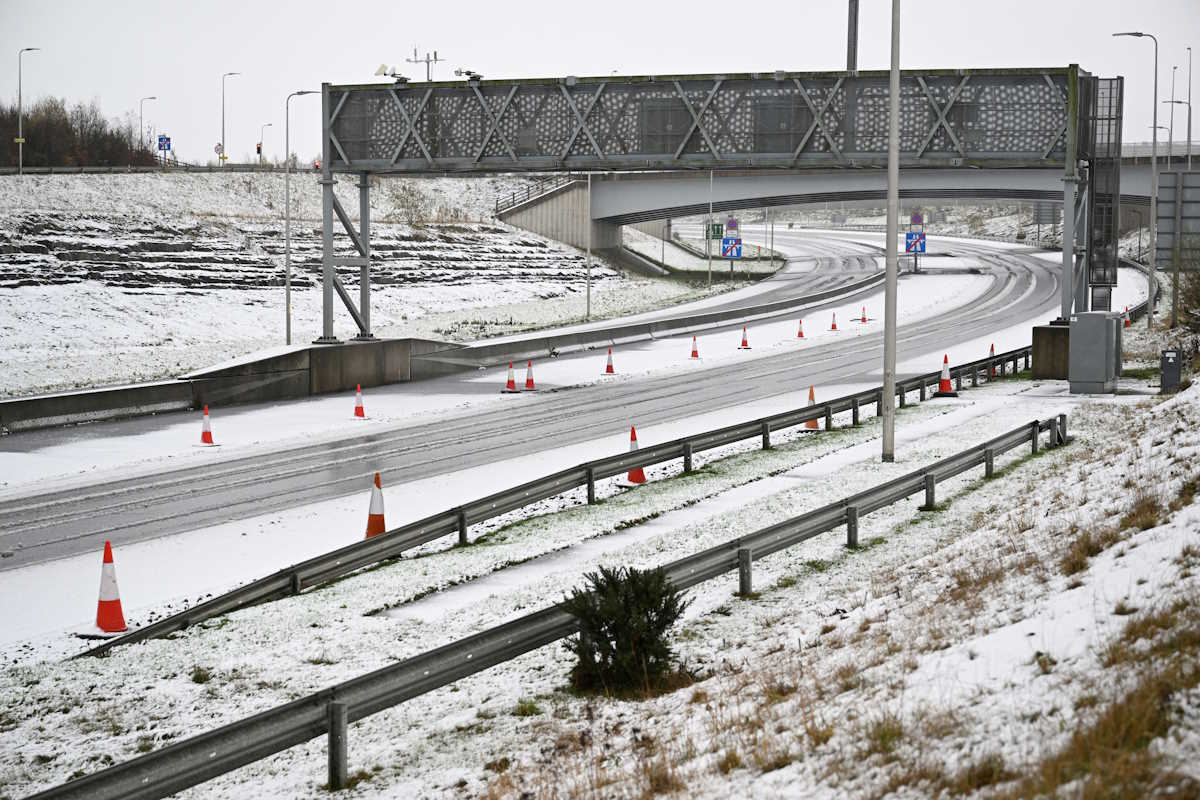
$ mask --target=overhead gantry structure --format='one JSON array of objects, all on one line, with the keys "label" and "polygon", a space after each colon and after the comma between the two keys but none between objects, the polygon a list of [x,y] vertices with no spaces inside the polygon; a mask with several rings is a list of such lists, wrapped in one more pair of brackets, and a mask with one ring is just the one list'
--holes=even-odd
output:
[{"label": "overhead gantry structure", "polygon": [[[842,171],[860,181],[864,172],[886,175],[888,76],[886,71],[778,73],[485,80],[477,76],[465,81],[322,86],[323,326],[320,342],[333,342],[333,294],[339,295],[360,329],[358,339],[370,339],[370,175],[734,170],[767,176],[800,171]],[[1122,78],[1099,79],[1072,65],[1064,68],[906,71],[901,75],[900,142],[901,170],[1058,170],[1061,174],[1064,228],[1062,317],[1074,307],[1106,307],[1116,281]],[[356,227],[333,192],[337,172],[359,175],[359,221]],[[360,268],[360,296],[357,308],[337,275],[338,266]],[[334,246],[334,218],[348,235],[353,250],[348,255]]]}]

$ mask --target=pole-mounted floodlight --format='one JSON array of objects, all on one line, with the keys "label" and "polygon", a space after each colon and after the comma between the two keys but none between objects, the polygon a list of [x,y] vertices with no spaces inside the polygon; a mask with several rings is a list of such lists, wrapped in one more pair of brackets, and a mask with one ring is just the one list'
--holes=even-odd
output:
[{"label": "pole-mounted floodlight", "polygon": [[24,142],[23,131],[23,111],[22,88],[22,62],[24,53],[29,52],[40,51],[42,48],[34,47],[21,48],[18,52],[18,133],[17,137],[18,149],[18,174],[23,175],[23,146]]},{"label": "pole-mounted floodlight", "polygon": [[221,124],[221,152],[218,154],[222,167],[227,160],[227,155],[225,141],[225,78],[233,76],[240,76],[241,72],[227,72],[222,75],[222,101]]}]

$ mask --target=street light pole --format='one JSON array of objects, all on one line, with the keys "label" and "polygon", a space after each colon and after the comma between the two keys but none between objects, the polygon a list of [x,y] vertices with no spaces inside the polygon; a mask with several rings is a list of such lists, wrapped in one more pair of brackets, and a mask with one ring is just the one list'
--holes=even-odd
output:
[{"label": "street light pole", "polygon": [[144,150],[145,146],[144,137],[144,123],[143,116],[144,102],[147,100],[157,100],[157,96],[150,96],[144,97],[139,101],[139,142],[140,148]]},{"label": "street light pole", "polygon": [[259,147],[259,159],[260,167],[263,163],[263,152],[262,154],[263,147],[265,127],[272,127],[273,123],[266,123],[260,126],[260,136],[258,141]]},{"label": "street light pole", "polygon": [[33,47],[20,49],[18,53],[18,134],[17,138],[18,148],[18,174],[23,176],[23,146],[24,142],[23,131],[23,111],[22,88],[22,59],[25,52],[39,51],[41,48]]},{"label": "street light pole", "polygon": [[896,244],[898,233],[899,130],[900,76],[900,0],[892,0],[891,39],[891,56],[889,82],[887,198],[887,214],[885,252],[884,351],[882,401],[882,462],[895,461],[895,382],[897,334],[896,330],[898,263]]},{"label": "street light pole", "polygon": [[1157,112],[1159,103],[1157,99],[1158,70],[1158,42],[1154,35],[1141,32],[1122,32],[1113,34],[1114,37],[1129,36],[1140,38],[1151,38],[1154,43],[1154,66],[1152,116],[1152,159],[1150,213],[1150,228],[1151,250],[1148,274],[1147,329],[1153,331],[1154,300],[1157,286],[1157,281],[1155,272],[1157,259],[1157,205],[1158,183],[1157,154]]},{"label": "street light pole", "polygon": [[1167,170],[1170,171],[1173,146],[1173,122],[1175,98],[1175,78],[1177,65],[1172,65],[1171,90],[1171,100],[1162,102],[1171,104],[1169,119],[1168,134],[1167,162],[1166,164]]},{"label": "street light pole", "polygon": [[1188,45],[1188,97],[1187,102],[1188,110],[1187,133],[1187,143],[1186,147],[1187,157],[1187,167],[1190,172],[1192,167],[1191,160],[1192,118],[1192,93],[1191,89],[1192,77],[1192,47]]},{"label": "street light pole", "polygon": [[316,90],[299,90],[288,95],[285,101],[285,342],[288,346],[292,343],[291,304],[290,222],[290,175],[292,163],[290,151],[290,100],[296,96],[316,93]]},{"label": "street light pole", "polygon": [[221,82],[222,88],[221,125],[221,152],[219,155],[220,166],[224,166],[227,160],[227,155],[225,143],[225,81],[227,77],[240,75],[240,72],[223,73]]}]

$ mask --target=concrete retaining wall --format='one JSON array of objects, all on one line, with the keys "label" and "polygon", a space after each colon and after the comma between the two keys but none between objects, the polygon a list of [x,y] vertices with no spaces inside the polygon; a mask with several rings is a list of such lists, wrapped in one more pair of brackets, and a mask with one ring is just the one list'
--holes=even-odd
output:
[{"label": "concrete retaining wall", "polygon": [[61,425],[200,408],[204,405],[223,406],[245,403],[292,399],[331,392],[350,391],[357,384],[367,387],[411,380],[410,358],[413,353],[423,354],[433,351],[452,351],[457,346],[431,340],[399,339],[311,347],[288,350],[192,373],[178,380],[41,395],[0,402],[0,429],[12,432]]},{"label": "concrete retaining wall", "polygon": [[[586,182],[577,181],[500,213],[499,218],[509,224],[581,249],[588,247],[588,194]],[[591,221],[591,246],[593,250],[617,247],[621,245],[620,226],[605,222]]]}]

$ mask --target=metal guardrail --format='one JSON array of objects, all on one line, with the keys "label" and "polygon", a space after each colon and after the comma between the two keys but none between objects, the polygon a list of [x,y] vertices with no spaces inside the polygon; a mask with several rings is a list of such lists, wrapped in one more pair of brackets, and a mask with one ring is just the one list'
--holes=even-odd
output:
[{"label": "metal guardrail", "polygon": [[[164,797],[322,735],[329,734],[331,786],[338,786],[346,768],[346,725],[570,635],[578,629],[573,618],[557,607],[551,607],[371,672],[300,699],[37,794],[35,800],[70,798],[145,800]],[[859,518],[923,490],[926,510],[935,507],[936,484],[983,464],[986,478],[993,475],[995,457],[1027,443],[1038,453],[1041,432],[1049,433],[1048,447],[1067,443],[1066,414],[1044,420],[1035,420],[981,444],[867,490],[790,519],[664,565],[664,572],[677,587],[685,589],[736,569],[748,576],[751,562],[845,525],[848,546],[856,546]],[[655,448],[659,452],[649,460],[629,456],[627,465],[655,463],[669,453],[676,455],[673,443]],[[708,435],[711,441],[725,441],[743,426],[734,426]],[[857,404],[867,393],[842,398],[837,402]],[[806,415],[795,411],[783,418],[799,420]],[[616,459],[608,459],[606,469],[616,469]],[[764,445],[770,428],[763,427]],[[692,439],[693,450],[702,440]],[[978,373],[974,364],[964,367]]]},{"label": "metal guardrail", "polygon": [[[72,657],[101,656],[116,647],[161,637],[223,614],[298,593],[304,589],[321,586],[365,567],[400,556],[403,552],[444,537],[457,535],[459,543],[467,542],[469,526],[583,486],[587,487],[588,503],[595,502],[595,481],[682,457],[686,470],[691,468],[692,454],[759,437],[768,445],[771,432],[824,418],[826,429],[831,429],[833,414],[851,412],[853,425],[858,423],[860,407],[874,403],[880,414],[883,388],[875,388],[796,410],[781,413],[593,461],[586,462],[433,515],[373,537],[293,565],[173,615],[163,618]],[[1032,348],[1026,347],[950,368],[951,375],[960,389],[965,378],[976,384],[981,375],[1016,373],[1021,358],[1029,368]],[[906,406],[907,394],[916,390],[923,401],[930,386],[936,386],[941,372],[935,372],[896,381],[901,408]]]},{"label": "metal guardrail", "polygon": [[494,214],[497,215],[514,207],[580,179],[579,175],[570,173],[563,175],[558,175],[540,180],[530,184],[522,191],[516,191],[505,197],[498,197],[495,202]]}]

